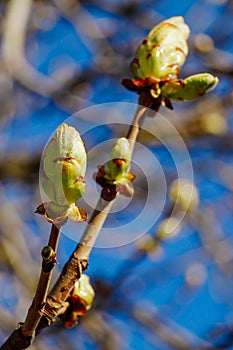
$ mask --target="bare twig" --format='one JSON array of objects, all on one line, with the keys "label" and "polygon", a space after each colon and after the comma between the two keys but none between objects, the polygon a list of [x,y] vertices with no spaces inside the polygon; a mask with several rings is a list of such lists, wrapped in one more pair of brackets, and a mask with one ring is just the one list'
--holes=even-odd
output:
[{"label": "bare twig", "polygon": [[137,110],[133,121],[131,125],[130,126],[127,136],[127,138],[130,142],[131,140],[131,147],[133,152],[135,142],[139,133],[140,126],[147,111],[147,108],[139,105]]},{"label": "bare twig", "polygon": [[63,269],[57,281],[48,297],[47,301],[46,310],[46,315],[49,319],[49,322],[52,322],[57,315],[58,310],[63,304],[67,298],[74,285],[75,281],[80,278],[83,270],[87,269],[88,265],[88,258],[94,244],[105,221],[112,206],[113,202],[107,202],[102,199],[100,199],[90,219],[89,224],[86,229],[82,237],[80,242],[77,246],[70,258]]},{"label": "bare twig", "polygon": [[[29,309],[26,319],[23,325],[22,330],[23,334],[27,336],[33,336],[34,333],[43,314],[43,311],[48,291],[49,286],[51,279],[53,267],[54,267],[56,262],[55,255],[52,259],[47,261],[43,259],[42,267],[37,289],[31,306]],[[60,234],[60,228],[54,225],[52,225],[51,231],[49,239],[48,246],[52,248],[55,254],[56,252]]]},{"label": "bare twig", "polygon": [[54,254],[51,259],[46,260],[43,256],[43,261],[42,265],[41,272],[38,284],[32,303],[29,309],[24,324],[18,324],[17,328],[10,336],[5,343],[1,347],[2,350],[11,349],[24,349],[30,346],[33,341],[35,335],[35,331],[44,312],[44,309],[49,286],[51,279],[53,267],[54,267],[56,262],[55,255],[56,252],[60,234],[60,228],[54,225],[52,225],[51,231],[49,239],[48,246],[53,250]]}]

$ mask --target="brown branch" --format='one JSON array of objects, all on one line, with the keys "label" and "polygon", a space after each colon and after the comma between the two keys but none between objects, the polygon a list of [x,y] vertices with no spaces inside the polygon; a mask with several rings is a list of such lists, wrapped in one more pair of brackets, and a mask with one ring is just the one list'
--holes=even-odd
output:
[{"label": "brown branch", "polygon": [[107,202],[102,199],[100,199],[91,217],[88,225],[79,243],[68,261],[62,271],[60,276],[54,286],[47,299],[46,310],[46,315],[49,320],[49,323],[52,322],[57,315],[58,308],[62,307],[63,303],[65,302],[71,291],[73,287],[76,280],[80,278],[82,271],[86,270],[88,266],[88,259],[93,246],[106,219],[114,201]]},{"label": "brown branch", "polygon": [[[51,280],[52,271],[56,263],[55,255],[52,258],[47,260],[43,257],[42,267],[37,289],[31,306],[28,311],[28,313],[22,328],[22,333],[27,336],[33,336],[35,331],[42,316],[48,292],[49,285]],[[48,246],[51,247],[56,255],[56,252],[60,234],[60,230],[56,225],[52,225],[49,239]]]},{"label": "brown branch", "polygon": [[0,349],[3,350],[8,350],[10,349],[19,350],[28,348],[32,343],[35,335],[35,331],[39,323],[41,318],[44,313],[45,304],[51,279],[53,267],[55,266],[56,262],[55,255],[60,235],[60,228],[52,224],[48,245],[53,251],[55,254],[48,259],[42,255],[43,259],[41,271],[39,280],[37,288],[31,305],[29,309],[24,323],[19,323],[16,330],[13,331],[13,332]]}]

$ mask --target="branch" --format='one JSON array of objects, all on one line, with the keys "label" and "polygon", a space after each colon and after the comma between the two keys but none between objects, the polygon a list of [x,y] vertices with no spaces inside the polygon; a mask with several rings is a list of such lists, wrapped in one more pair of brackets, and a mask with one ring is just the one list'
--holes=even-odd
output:
[{"label": "branch", "polygon": [[[58,244],[60,233],[60,229],[54,225],[52,225],[49,239],[48,246],[42,250],[42,256],[43,260],[42,265],[41,272],[37,288],[31,305],[29,309],[24,323],[19,323],[16,328],[0,349],[3,350],[11,350],[9,349],[19,350],[28,348],[32,343],[34,339],[35,335],[35,331],[44,313],[45,304],[49,286],[51,279],[53,267],[55,266],[56,262],[56,252]],[[46,255],[48,249],[53,254]]]},{"label": "branch", "polygon": [[[51,95],[51,92],[55,90],[55,82],[50,78],[42,74],[29,64],[25,56],[25,47],[27,24],[32,10],[33,2],[32,0],[24,0],[20,2],[16,0],[10,0],[7,7],[3,37],[2,54],[5,67],[8,73],[28,88],[46,97]],[[18,26],[15,25],[15,19],[17,18]]]},{"label": "branch", "polygon": [[[56,95],[61,89],[63,94],[65,93],[70,100],[74,101],[75,107],[78,103],[81,106],[86,105],[86,101],[82,98],[74,94],[70,93],[63,87],[65,82],[58,79],[59,70],[54,73],[55,78],[41,73],[37,69],[33,67],[27,59],[25,52],[26,35],[28,22],[32,11],[33,11],[33,0],[23,0],[19,1],[15,0],[10,0],[7,5],[6,15],[5,17],[2,44],[2,59],[6,70],[11,77],[19,82],[28,89],[48,98],[56,99]],[[73,68],[71,73],[69,73],[69,78],[74,75]],[[65,106],[65,110],[69,110],[69,106]],[[17,25],[15,25],[15,20],[17,17]]]},{"label": "branch", "polygon": [[[46,316],[41,321],[37,330],[38,333],[44,328],[48,326],[55,321],[55,317],[59,315],[59,310],[62,308],[74,285],[75,281],[79,279],[83,271],[87,269],[89,256],[96,240],[112,206],[115,200],[108,202],[100,198],[81,239],[79,243],[73,252],[70,258],[62,270],[61,274],[49,295],[46,302],[45,311]],[[132,152],[134,147],[140,128],[143,119],[148,108],[144,107],[138,106],[134,119],[130,127],[127,137],[131,142]]]},{"label": "branch", "polygon": [[192,349],[207,350],[205,349],[217,350],[216,346],[213,346],[208,342],[202,339],[183,327],[167,318],[163,319],[156,313],[152,314],[148,312],[141,308],[137,308],[133,311],[133,315],[136,320],[150,332],[160,339],[160,340],[173,349],[180,350]]}]

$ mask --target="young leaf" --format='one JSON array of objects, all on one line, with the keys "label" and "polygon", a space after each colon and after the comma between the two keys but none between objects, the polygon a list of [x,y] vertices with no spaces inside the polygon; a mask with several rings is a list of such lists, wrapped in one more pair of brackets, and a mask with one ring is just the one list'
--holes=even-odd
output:
[{"label": "young leaf", "polygon": [[176,80],[168,82],[164,84],[161,90],[163,95],[174,101],[187,101],[196,99],[203,95],[214,88],[218,82],[218,78],[211,75],[207,73],[203,73],[199,74],[193,75],[183,80]]}]

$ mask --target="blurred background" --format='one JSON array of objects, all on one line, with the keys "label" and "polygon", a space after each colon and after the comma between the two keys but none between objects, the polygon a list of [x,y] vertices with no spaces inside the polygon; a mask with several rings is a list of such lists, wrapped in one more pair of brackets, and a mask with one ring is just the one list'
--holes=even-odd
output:
[{"label": "blurred background", "polygon": [[[188,148],[192,162],[195,182],[200,198],[199,208],[187,215],[176,235],[168,240],[156,239],[157,224],[140,240],[122,247],[105,249],[96,248],[92,251],[88,272],[96,292],[96,300],[88,316],[81,318],[78,326],[68,330],[59,322],[42,333],[31,348],[35,350],[50,349],[92,350],[195,349],[233,349],[233,239],[232,235],[233,219],[233,156],[232,82],[233,70],[233,0],[142,1],[104,0],[56,0],[50,1],[34,0],[0,0],[0,27],[1,45],[0,68],[0,335],[1,343],[9,335],[19,321],[23,321],[35,290],[41,264],[40,251],[47,242],[49,226],[42,217],[36,217],[34,211],[41,201],[38,182],[40,157],[47,140],[56,127],[68,117],[85,107],[107,102],[137,102],[137,96],[120,85],[122,79],[130,76],[129,65],[139,44],[154,25],[171,16],[183,16],[191,31],[189,56],[182,70],[181,77],[205,71],[218,76],[220,81],[215,90],[199,100],[191,103],[174,104],[175,113],[161,109],[161,113],[172,123],[182,136]],[[168,187],[177,176],[163,146],[145,134],[141,140],[158,158],[163,169]],[[58,264],[54,280],[75,246],[75,242],[62,234],[58,252]],[[146,192],[146,187],[139,175],[137,204]],[[170,204],[168,200],[160,221],[168,216]]]}]

